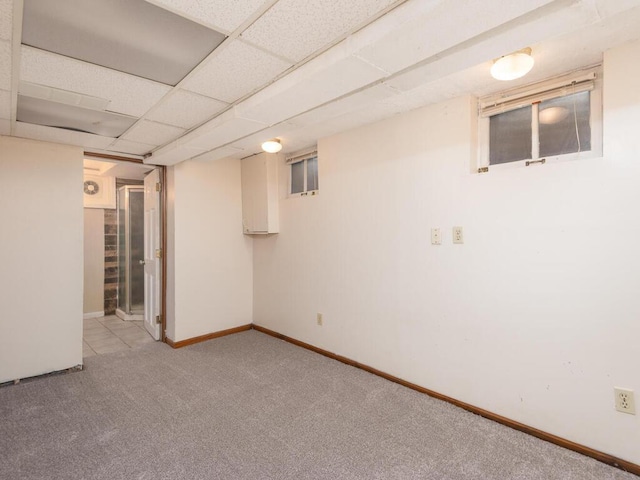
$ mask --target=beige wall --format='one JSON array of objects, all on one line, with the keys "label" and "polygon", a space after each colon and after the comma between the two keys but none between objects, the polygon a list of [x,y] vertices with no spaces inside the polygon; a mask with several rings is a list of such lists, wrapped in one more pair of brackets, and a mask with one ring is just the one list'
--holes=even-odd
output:
[{"label": "beige wall", "polygon": [[83,239],[83,207],[82,203],[83,153],[81,148],[7,137],[0,137],[0,257],[0,303],[2,310],[0,317],[0,382],[28,377],[72,367],[82,363]]},{"label": "beige wall", "polygon": [[203,161],[187,161],[179,164],[169,171],[169,204],[168,219],[169,231],[168,246],[170,258],[168,266],[167,319],[167,334],[172,340],[177,341],[251,323],[253,286],[252,267],[252,239],[242,234],[241,160],[231,159],[208,161],[204,157]]},{"label": "beige wall", "polygon": [[96,314],[96,316],[104,312],[104,259],[105,255],[104,236],[104,209],[84,208],[84,289],[83,310],[84,314]]},{"label": "beige wall", "polygon": [[[469,173],[474,151],[476,109],[473,99],[459,97],[319,141],[319,196],[286,198],[287,172],[283,169],[279,235],[254,239],[254,322],[465,402],[636,463],[640,463],[640,417],[614,411],[614,385],[640,391],[637,355],[640,332],[640,257],[637,246],[640,235],[640,90],[634,85],[640,72],[640,42],[606,53],[604,67],[604,157],[563,162],[530,168],[494,169],[483,175]],[[463,225],[465,244],[453,245],[451,227]],[[442,228],[443,245],[431,246],[430,228]],[[323,327],[316,326],[316,313],[323,313]]]}]

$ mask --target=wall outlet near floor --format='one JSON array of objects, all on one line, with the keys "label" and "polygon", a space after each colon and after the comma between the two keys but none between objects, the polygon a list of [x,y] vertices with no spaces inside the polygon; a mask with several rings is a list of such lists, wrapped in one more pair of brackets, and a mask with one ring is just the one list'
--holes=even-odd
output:
[{"label": "wall outlet near floor", "polygon": [[463,227],[459,226],[455,226],[452,229],[453,244],[462,244],[464,243],[463,232]]},{"label": "wall outlet near floor", "polygon": [[323,314],[321,313],[317,313],[317,324],[318,326],[322,326],[323,324]]},{"label": "wall outlet near floor", "polygon": [[432,245],[440,245],[442,242],[442,237],[440,228],[432,228],[431,231],[431,241]]},{"label": "wall outlet near floor", "polygon": [[621,388],[614,387],[615,401],[615,407],[617,411],[630,414],[636,414],[635,409],[634,394],[633,390]]}]

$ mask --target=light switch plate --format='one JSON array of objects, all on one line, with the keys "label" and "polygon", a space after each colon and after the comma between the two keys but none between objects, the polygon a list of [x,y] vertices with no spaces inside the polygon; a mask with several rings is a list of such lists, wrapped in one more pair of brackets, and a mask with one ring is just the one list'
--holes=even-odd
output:
[{"label": "light switch plate", "polygon": [[432,228],[431,231],[431,241],[432,245],[441,245],[442,241],[442,237],[440,228]]}]

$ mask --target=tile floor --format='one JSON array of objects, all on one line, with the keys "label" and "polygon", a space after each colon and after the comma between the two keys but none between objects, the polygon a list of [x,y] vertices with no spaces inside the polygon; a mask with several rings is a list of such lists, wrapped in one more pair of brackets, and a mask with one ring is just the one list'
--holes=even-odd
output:
[{"label": "tile floor", "polygon": [[114,315],[97,318],[85,319],[83,330],[83,357],[88,357],[108,353],[131,349],[154,341],[145,329],[142,321],[124,321]]}]

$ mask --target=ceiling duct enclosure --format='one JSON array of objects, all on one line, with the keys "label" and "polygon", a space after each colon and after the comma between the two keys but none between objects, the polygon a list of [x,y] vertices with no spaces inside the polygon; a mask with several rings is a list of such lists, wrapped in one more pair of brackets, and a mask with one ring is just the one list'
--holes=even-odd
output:
[{"label": "ceiling duct enclosure", "polygon": [[22,43],[37,48],[170,85],[175,85],[181,80],[225,39],[225,35],[142,0],[66,0],[62,2],[47,0],[24,0]]}]

